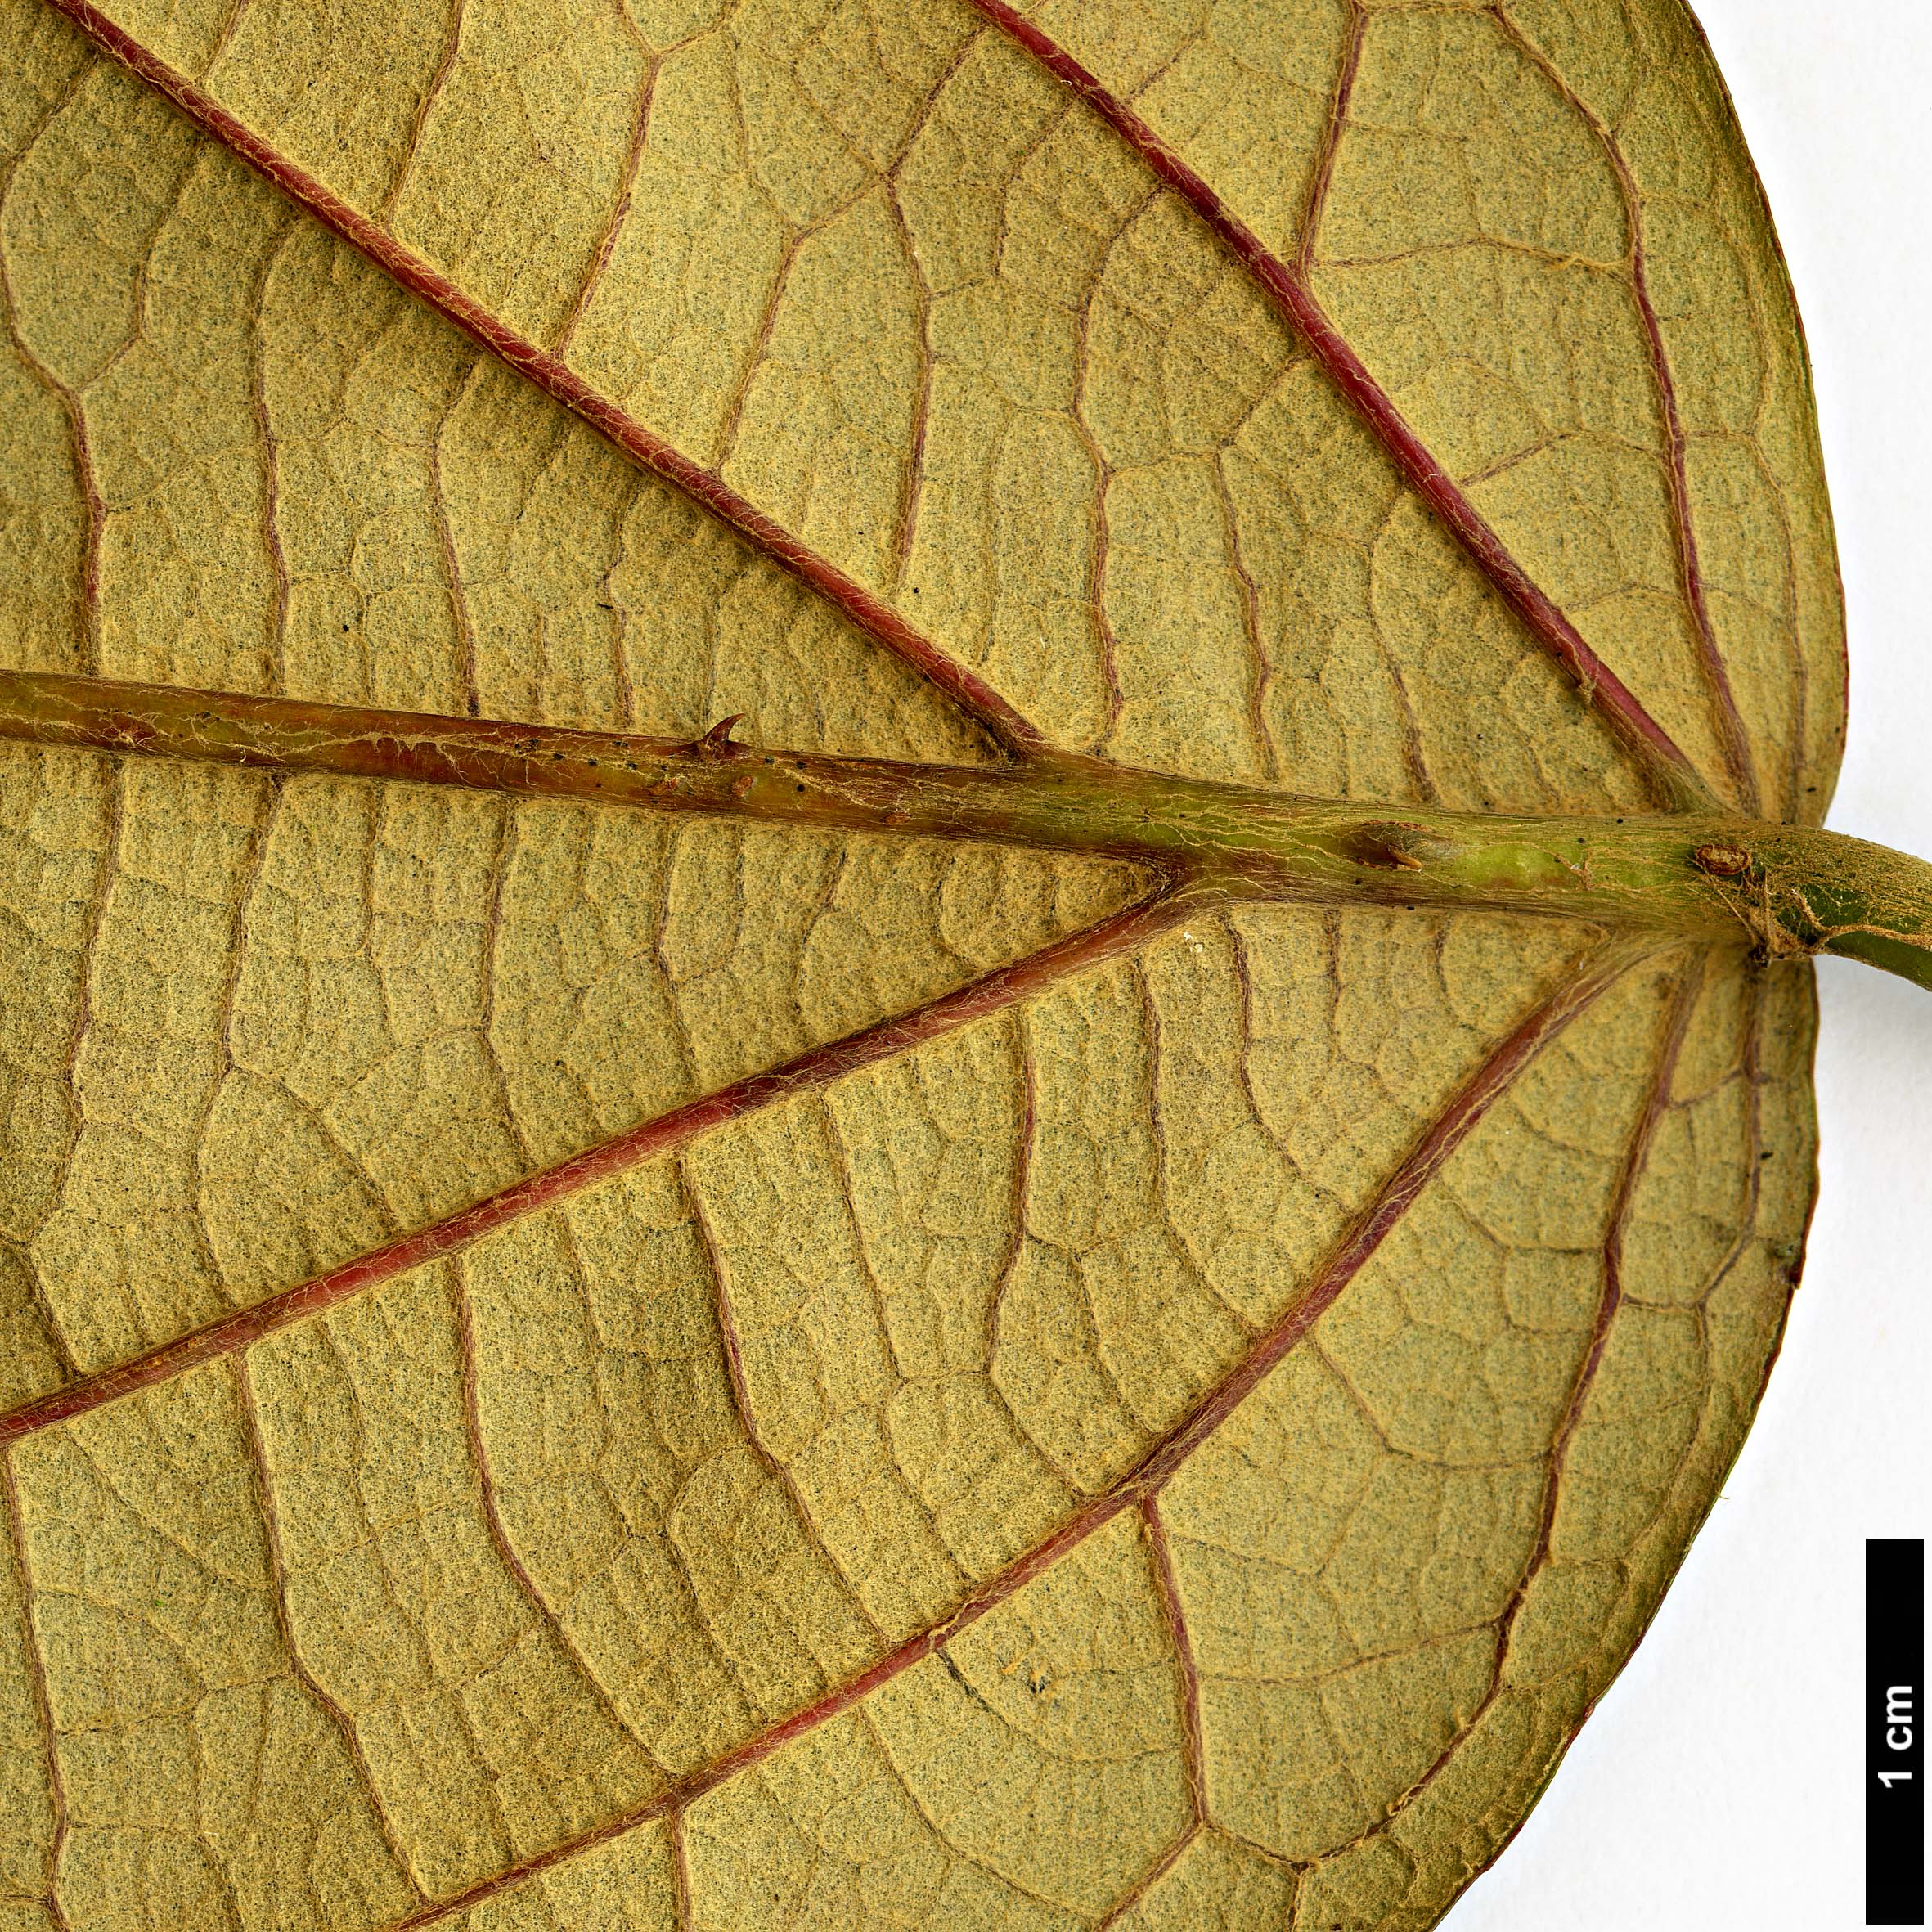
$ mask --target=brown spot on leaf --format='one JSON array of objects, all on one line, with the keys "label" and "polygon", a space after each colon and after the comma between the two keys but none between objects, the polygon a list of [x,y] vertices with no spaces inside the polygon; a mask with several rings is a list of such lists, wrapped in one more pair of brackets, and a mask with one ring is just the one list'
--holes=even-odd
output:
[{"label": "brown spot on leaf", "polygon": [[1750,871],[1753,862],[1751,855],[1746,848],[1728,843],[1718,842],[1701,845],[1694,849],[1692,856],[1698,868],[1711,876],[1728,878],[1742,876]]}]

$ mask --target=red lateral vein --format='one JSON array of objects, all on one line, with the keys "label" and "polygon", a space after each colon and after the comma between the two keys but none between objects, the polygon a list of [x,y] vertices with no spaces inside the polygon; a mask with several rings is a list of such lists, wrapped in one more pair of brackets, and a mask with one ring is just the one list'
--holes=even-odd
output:
[{"label": "red lateral vein", "polygon": [[[1534,1057],[1633,964],[1638,954],[1623,945],[1604,948],[1521,1021],[1470,1075],[1338,1242],[1305,1292],[1135,1467],[1084,1503],[1046,1538],[986,1582],[952,1612],[831,1691],[634,1808],[406,1917],[393,1932],[412,1932],[475,1906],[543,1871],[653,1821],[673,1819],[698,1798],[855,1705],[885,1683],[937,1651],[1125,1511],[1143,1507],[1335,1302],[1421,1193]],[[339,1269],[102,1374],[35,1400],[0,1418],[0,1446],[249,1345],[251,1341],[456,1248],[750,1110],[932,1038],[1152,937],[1199,909],[1194,895],[1181,892],[1134,907],[920,1009],[679,1108],[416,1234],[386,1243]]]},{"label": "red lateral vein", "polygon": [[930,1042],[1129,950],[1215,903],[1213,895],[1179,891],[1132,906],[913,1010],[801,1054],[781,1065],[684,1103],[425,1227],[391,1239],[316,1277],[228,1314],[127,1361],[39,1396],[0,1417],[0,1446],[248,1346],[265,1337],[411,1270],[455,1252],[520,1219],[557,1204],[746,1116]]},{"label": "red lateral vein", "polygon": [[392,1932],[416,1932],[486,1901],[541,1872],[654,1821],[675,1818],[700,1797],[860,1703],[874,1691],[934,1655],[1124,1512],[1143,1508],[1237,1405],[1300,1341],[1359,1272],[1400,1217],[1537,1053],[1597,998],[1638,956],[1621,946],[1602,949],[1517,1025],[1467,1078],[1332,1251],[1302,1296],[1136,1466],[1079,1506],[1054,1531],[987,1580],[954,1611],[834,1688],[637,1807],[405,1918]]},{"label": "red lateral vein", "polygon": [[1687,463],[1687,436],[1661,324],[1651,298],[1642,235],[1641,198],[1629,162],[1611,128],[1586,104],[1500,3],[1491,10],[1501,30],[1589,128],[1615,175],[1629,227],[1629,269],[1665,427],[1667,464],[1683,592],[1697,639],[1701,667],[1710,691],[1722,753],[1743,811],[1755,817],[1760,811],[1759,789],[1748,738],[1717,640],[1701,568],[1690,500]]},{"label": "red lateral vein", "polygon": [[512,330],[443,274],[240,123],[194,81],[174,70],[86,0],[47,0],[105,53],[168,99],[194,123],[404,288],[601,434],[642,467],[677,487],[827,601],[866,636],[917,671],[1010,752],[1045,748],[1045,736],[978,675],[950,656],[884,601],[707,470],[638,421],[550,353]]},{"label": "red lateral vein", "polygon": [[1274,300],[1415,490],[1456,536],[1471,558],[1538,641],[1573,676],[1586,702],[1597,710],[1669,801],[1683,807],[1709,807],[1717,802],[1686,754],[1542,590],[1404,418],[1317,302],[1305,281],[1274,255],[1136,112],[1049,37],[1003,0],[965,0],[1114,128],[1159,179],[1189,204]]},{"label": "red lateral vein", "polygon": [[[1687,462],[1687,436],[1660,324],[1650,294],[1646,261],[1638,231],[1634,185],[1629,185],[1633,231],[1632,277],[1666,427],[1667,461],[1683,586],[1698,644],[1700,666],[1710,694],[1722,755],[1744,811],[1753,817],[1761,814],[1761,796],[1753,757],[1737,699],[1719,645],[1703,573],[1692,510]],[[1611,149],[1618,173],[1628,182],[1627,168],[1620,152]]]},{"label": "red lateral vein", "polygon": [[1583,968],[1527,1016],[1482,1062],[1418,1139],[1374,1199],[1342,1238],[1302,1300],[1260,1337],[1233,1370],[1202,1398],[1193,1411],[1150,1453],[1138,1476],[1141,1490],[1157,1490],[1299,1342],[1359,1273],[1420,1193],[1505,1092],[1530,1060],[1642,956],[1642,948],[1620,943],[1602,949]]},{"label": "red lateral vein", "polygon": [[1701,982],[1696,971],[1687,970],[1678,982],[1668,1013],[1656,1067],[1620,1169],[1610,1206],[1603,1257],[1602,1284],[1588,1341],[1548,1453],[1535,1540],[1515,1587],[1496,1622],[1495,1648],[1488,1687],[1470,1714],[1417,1781],[1356,1841],[1373,1836],[1384,1830],[1445,1772],[1503,1694],[1510,1643],[1531,1587],[1549,1563],[1562,1471],[1606,1350],[1611,1327],[1623,1301],[1623,1255],[1630,1211],[1660,1123],[1669,1109],[1670,1092]]}]

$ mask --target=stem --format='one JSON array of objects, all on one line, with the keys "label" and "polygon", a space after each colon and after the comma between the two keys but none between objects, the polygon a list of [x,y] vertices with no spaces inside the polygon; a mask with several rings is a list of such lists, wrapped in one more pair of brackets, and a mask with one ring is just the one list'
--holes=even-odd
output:
[{"label": "stem", "polygon": [[1675,939],[1744,946],[1764,963],[1830,952],[1859,959],[1932,989],[1932,866],[1903,854],[1822,830],[1714,814],[1624,816],[1459,814],[1421,807],[1370,807],[1170,776],[1053,753],[998,766],[945,766],[755,749],[731,739],[729,719],[694,743],[20,672],[0,672],[0,738],[297,772],[397,780],[759,820],[806,828],[943,837],[1090,853],[1145,865],[1242,898],[1496,910],[1571,919]]}]

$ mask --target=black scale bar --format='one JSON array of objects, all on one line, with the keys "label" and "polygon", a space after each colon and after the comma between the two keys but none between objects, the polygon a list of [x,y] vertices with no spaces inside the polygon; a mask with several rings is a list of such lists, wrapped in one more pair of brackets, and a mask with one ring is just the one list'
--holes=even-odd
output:
[{"label": "black scale bar", "polygon": [[1870,1926],[1922,1927],[1925,1924],[1924,1647],[1924,1539],[1869,1539],[1866,1547],[1866,1924]]}]

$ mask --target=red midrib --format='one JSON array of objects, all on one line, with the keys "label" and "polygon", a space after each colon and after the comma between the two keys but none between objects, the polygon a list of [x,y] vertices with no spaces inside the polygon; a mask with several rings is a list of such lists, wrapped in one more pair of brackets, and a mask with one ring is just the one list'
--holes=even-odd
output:
[{"label": "red midrib", "polygon": [[[1004,1602],[1108,1521],[1152,1497],[1334,1302],[1422,1189],[1535,1052],[1602,992],[1624,966],[1620,958],[1579,975],[1521,1024],[1459,1091],[1346,1236],[1296,1308],[1271,1328],[1143,1462],[941,1622],[827,1695],[636,1811],[410,1917],[409,1926],[438,1921],[648,1819],[672,1816],[703,1792],[855,1704]],[[557,358],[513,332],[440,274],[292,164],[84,0],[47,0],[97,44],[393,277],[654,473],[676,484],[833,604],[853,623],[943,690],[1009,748],[1025,753],[1043,745],[1042,735],[1000,695],[914,629],[895,610],[584,382]],[[1649,771],[1681,798],[1707,796],[1685,755],[1536,586],[1393,407],[1299,279],[1265,251],[1208,186],[1087,71],[1000,0],[968,0],[1109,121],[1161,180],[1186,199],[1270,294],[1421,495],[1450,528],[1544,648],[1563,664]],[[97,1377],[75,1406],[71,1389],[0,1421],[0,1443],[193,1365],[154,1353],[133,1382]],[[398,1242],[372,1270],[366,1256],[330,1279],[330,1301],[425,1259]],[[211,1347],[197,1343],[196,1361],[245,1346],[259,1332],[248,1310]],[[676,1127],[681,1137],[723,1119],[713,1095]],[[1107,925],[1105,950],[1147,936],[1125,915]],[[542,1203],[491,1203],[490,1225]],[[292,1301],[277,1308],[274,1327],[314,1310]],[[758,1104],[789,1084],[772,1075]],[[461,1239],[486,1231],[476,1219]]]},{"label": "red midrib", "polygon": [[171,101],[182,113],[397,282],[651,472],[676,487],[821,596],[869,638],[919,672],[1012,753],[1046,749],[1045,735],[978,675],[947,654],[888,604],[593,387],[559,358],[511,329],[443,274],[250,130],[193,81],[171,67],[86,0],[47,0],[107,54]]},{"label": "red midrib", "polygon": [[[510,329],[451,280],[309,175],[86,0],[46,0],[110,56],[173,101],[185,115],[396,281],[650,471],[681,489],[828,601],[865,635],[919,672],[977,721],[1005,749],[1022,755],[1048,748],[1046,737],[986,681],[941,649],[885,601],[611,401],[553,354]],[[1718,803],[1685,753],[1536,583],[1404,418],[1299,277],[1272,254],[1143,120],[1069,54],[1002,0],[965,0],[1107,120],[1161,181],[1187,201],[1278,304],[1410,484],[1453,533],[1543,649],[1561,665],[1667,800],[1685,808]]]}]

